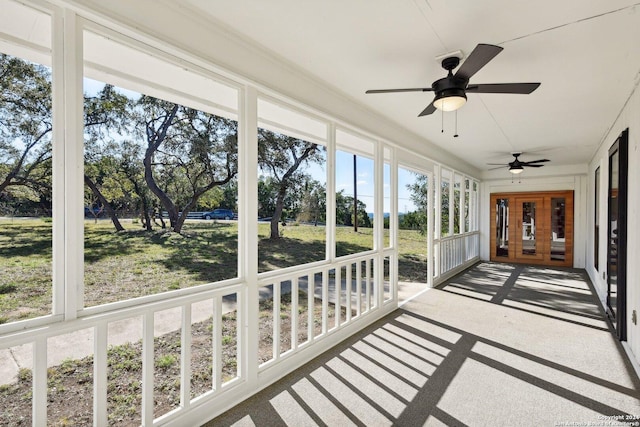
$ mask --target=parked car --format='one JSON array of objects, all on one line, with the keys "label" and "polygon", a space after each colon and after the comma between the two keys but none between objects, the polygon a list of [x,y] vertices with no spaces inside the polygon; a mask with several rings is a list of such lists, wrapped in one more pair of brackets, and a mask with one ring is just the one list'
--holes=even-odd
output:
[{"label": "parked car", "polygon": [[208,219],[206,220],[215,219],[220,219],[229,220],[237,218],[233,211],[229,209],[216,209],[209,212],[202,213],[202,219]]},{"label": "parked car", "polygon": [[103,208],[93,207],[84,207],[84,216],[92,218],[96,217],[100,217],[104,214],[104,210]]}]

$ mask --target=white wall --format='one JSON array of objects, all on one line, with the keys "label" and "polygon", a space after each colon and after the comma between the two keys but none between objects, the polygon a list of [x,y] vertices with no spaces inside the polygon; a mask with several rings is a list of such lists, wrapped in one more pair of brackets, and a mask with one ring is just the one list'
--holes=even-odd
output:
[{"label": "white wall", "polygon": [[485,174],[481,184],[480,221],[481,240],[480,245],[480,256],[482,260],[490,260],[490,223],[492,213],[490,203],[490,194],[495,193],[574,190],[574,254],[573,267],[578,268],[584,268],[586,259],[587,223],[587,165],[554,166],[550,164],[538,170],[526,169],[519,177],[509,178],[507,170]]},{"label": "white wall", "polygon": [[[587,211],[589,216],[588,226],[587,262],[586,269],[597,291],[601,301],[605,301],[607,286],[606,273],[608,163],[608,150],[624,129],[629,128],[628,208],[627,213],[628,222],[627,245],[627,344],[636,360],[640,362],[640,330],[638,325],[634,325],[631,321],[632,310],[640,310],[640,225],[639,221],[640,207],[640,93],[637,85],[608,134],[603,140],[597,152],[590,163],[589,168],[588,190],[589,198]],[[594,196],[595,184],[594,179],[595,169],[600,165],[600,192],[599,203],[600,220],[599,253],[599,271],[595,270],[593,263],[594,249]]]}]

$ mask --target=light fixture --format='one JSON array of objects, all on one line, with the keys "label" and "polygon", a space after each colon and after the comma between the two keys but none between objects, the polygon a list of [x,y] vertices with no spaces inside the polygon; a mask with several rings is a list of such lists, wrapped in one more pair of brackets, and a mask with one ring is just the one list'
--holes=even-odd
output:
[{"label": "light fixture", "polygon": [[450,88],[438,92],[433,102],[433,106],[440,110],[447,112],[456,110],[460,108],[465,104],[467,99],[464,90],[457,88]]},{"label": "light fixture", "polygon": [[509,168],[509,172],[513,174],[519,174],[523,172],[524,168],[520,165],[514,165]]}]

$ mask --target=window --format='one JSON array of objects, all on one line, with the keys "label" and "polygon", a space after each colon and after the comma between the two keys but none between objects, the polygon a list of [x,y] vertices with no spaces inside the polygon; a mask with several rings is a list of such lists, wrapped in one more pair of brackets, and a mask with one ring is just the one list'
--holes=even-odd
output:
[{"label": "window", "polygon": [[455,174],[454,187],[454,192],[453,215],[453,228],[454,226],[453,234],[459,234],[463,232],[460,215],[461,209],[460,210],[461,205],[464,201],[461,196],[462,188],[462,178],[459,174]]},{"label": "window", "polygon": [[53,221],[53,190],[54,186],[53,159],[54,145],[63,143],[54,139],[54,129],[52,103],[51,36],[51,17],[47,14],[10,0],[2,2],[0,18],[0,91],[0,198],[0,324],[35,318],[61,311],[61,307],[53,308],[53,280],[52,265],[54,257],[52,245]]},{"label": "window", "polygon": [[391,223],[390,219],[391,205],[392,207],[391,200],[392,195],[391,190],[391,165],[389,160],[391,155],[390,150],[385,147],[384,152],[383,183],[383,220],[384,228],[383,247],[387,248],[391,246],[391,238],[390,231]]},{"label": "window", "polygon": [[398,182],[399,204],[403,210],[399,214],[398,276],[400,281],[427,283],[428,251],[427,239],[428,227],[428,216],[431,211],[428,197],[430,181],[429,176],[403,167],[398,167]]},{"label": "window", "polygon": [[336,256],[342,256],[373,249],[373,220],[375,185],[374,187],[374,162],[373,157],[374,143],[363,138],[337,129],[336,136],[337,150],[336,157]]},{"label": "window", "polygon": [[467,177],[464,180],[464,201],[463,205],[464,209],[463,210],[464,228],[463,232],[471,232],[470,208],[471,210],[471,196],[470,181]]},{"label": "window", "polygon": [[326,259],[326,124],[305,114],[272,101],[260,98],[258,102],[259,127],[258,132],[258,200],[259,240],[258,244],[259,268],[262,272]]},{"label": "window", "polygon": [[441,210],[441,220],[440,237],[445,237],[452,234],[451,227],[453,222],[450,215],[453,212],[450,212],[451,187],[450,180],[451,172],[443,169],[441,173],[440,206]]},{"label": "window", "polygon": [[84,149],[85,271],[84,306],[93,306],[237,277],[237,182],[237,91],[203,73],[194,71],[138,49],[132,41],[124,41],[99,29],[84,31],[84,92],[85,144]]}]

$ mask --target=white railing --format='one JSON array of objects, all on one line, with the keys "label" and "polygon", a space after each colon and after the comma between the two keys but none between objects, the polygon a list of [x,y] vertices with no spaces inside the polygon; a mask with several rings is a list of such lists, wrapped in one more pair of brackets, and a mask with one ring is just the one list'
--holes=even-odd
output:
[{"label": "white railing", "polygon": [[[71,363],[88,363],[90,378],[81,381],[93,380],[93,403],[79,410],[88,412],[87,422],[97,426],[110,424],[108,413],[109,393],[129,393],[132,402],[139,402],[135,421],[143,425],[159,424],[189,410],[191,406],[216,397],[227,386],[240,380],[242,373],[237,370],[242,330],[239,321],[243,316],[244,286],[238,284],[200,293],[85,317],[79,319],[22,332],[0,338],[0,351],[20,354],[22,377],[32,378],[32,420],[24,420],[25,425],[49,425],[64,421],[64,415],[47,414],[47,403],[64,398],[64,392],[53,387],[51,382],[60,366]],[[110,375],[126,366],[138,372],[135,385],[125,390],[114,386],[117,379]],[[191,367],[196,348],[191,344],[196,341],[206,341],[209,351],[196,356],[205,361],[203,365],[212,367],[203,371],[201,366]],[[159,377],[167,375],[172,364],[174,388],[159,389]],[[168,403],[160,407],[155,403],[158,399]],[[131,366],[141,366],[140,372]],[[162,347],[162,356],[158,351]],[[236,357],[223,356],[231,354]]]},{"label": "white railing", "polygon": [[[86,413],[86,423],[101,426],[110,424],[113,411],[111,397],[129,393],[136,423],[143,425],[174,424],[207,406],[223,407],[222,402],[240,401],[256,390],[261,380],[249,377],[248,372],[261,372],[278,365],[278,375],[292,371],[297,364],[282,363],[304,349],[308,359],[328,347],[325,339],[333,335],[344,338],[339,332],[355,323],[364,326],[378,317],[369,315],[383,308],[392,310],[395,293],[390,280],[393,252],[372,252],[342,258],[333,263],[325,262],[259,275],[259,325],[246,324],[249,315],[245,312],[248,284],[237,283],[186,295],[178,292],[177,297],[88,315],[72,321],[60,322],[0,337],[0,352],[23,354],[21,376],[31,378],[32,419],[23,420],[26,425],[49,425],[64,421],[63,415],[47,413],[47,402],[70,399],[52,386],[51,381],[59,367],[80,360],[89,364],[89,377],[81,380],[93,385],[93,401],[74,410]],[[241,362],[252,358],[241,357],[245,344],[252,337],[260,340],[258,366],[250,367]],[[117,384],[117,374],[124,366],[139,366],[127,389]]]},{"label": "white railing", "polygon": [[479,256],[479,232],[474,232],[446,237],[436,241],[435,244],[438,245],[439,261],[439,276],[441,277]]},{"label": "white railing", "polygon": [[[259,280],[259,287],[262,321],[273,326],[267,330],[261,329],[260,340],[262,345],[272,340],[270,353],[260,361],[260,369],[266,369],[279,360],[295,353],[300,348],[310,347],[316,341],[350,324],[360,317],[375,310],[383,304],[393,298],[389,277],[390,255],[381,257],[376,254],[363,254],[347,257],[337,262],[299,271],[287,272],[275,275],[269,274]],[[265,308],[268,309],[269,315],[265,315]]]}]

